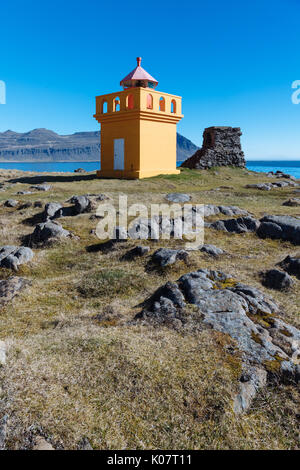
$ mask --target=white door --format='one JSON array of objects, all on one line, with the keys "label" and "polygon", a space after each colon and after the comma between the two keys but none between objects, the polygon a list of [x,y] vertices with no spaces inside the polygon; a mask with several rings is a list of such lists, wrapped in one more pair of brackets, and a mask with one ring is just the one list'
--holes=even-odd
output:
[{"label": "white door", "polygon": [[123,138],[121,139],[114,139],[114,170],[124,170],[124,140]]}]

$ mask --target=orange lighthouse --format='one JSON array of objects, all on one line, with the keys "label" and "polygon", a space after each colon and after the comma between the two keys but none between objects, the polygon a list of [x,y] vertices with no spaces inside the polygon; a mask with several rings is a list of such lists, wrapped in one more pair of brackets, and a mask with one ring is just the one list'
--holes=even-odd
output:
[{"label": "orange lighthouse", "polygon": [[130,179],[150,177],[161,174],[177,174],[181,172],[176,169],[176,124],[182,119],[181,108],[181,97],[157,91],[156,89],[158,82],[141,67],[141,58],[137,57],[137,67],[121,81],[122,91],[107,94],[96,97],[96,112],[94,116],[101,125],[101,168],[97,173],[97,177],[120,178],[126,178]]}]

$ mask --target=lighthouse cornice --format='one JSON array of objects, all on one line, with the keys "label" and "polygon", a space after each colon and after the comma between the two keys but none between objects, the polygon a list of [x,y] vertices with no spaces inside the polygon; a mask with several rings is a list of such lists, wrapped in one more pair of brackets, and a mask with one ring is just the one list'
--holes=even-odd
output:
[{"label": "lighthouse cornice", "polygon": [[94,114],[93,116],[99,123],[106,122],[116,122],[120,121],[140,119],[141,120],[146,120],[163,122],[167,122],[176,124],[184,117],[182,114],[174,116],[173,114],[169,114],[160,112],[154,112],[149,110],[145,111],[139,110],[132,110],[128,111],[100,114]]}]

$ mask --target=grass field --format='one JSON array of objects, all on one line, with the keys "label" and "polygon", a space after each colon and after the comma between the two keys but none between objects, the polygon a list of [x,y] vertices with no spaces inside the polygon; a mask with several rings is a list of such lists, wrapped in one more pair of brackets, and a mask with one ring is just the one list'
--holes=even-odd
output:
[{"label": "grass field", "polygon": [[[226,256],[214,259],[198,251],[191,253],[188,266],[182,262],[158,271],[146,269],[149,257],[159,246],[183,247],[183,241],[141,241],[151,248],[149,256],[133,261],[122,261],[123,254],[138,243],[132,240],[120,244],[111,252],[95,252],[87,248],[99,242],[94,233],[97,222],[89,213],[59,219],[60,224],[77,236],[50,247],[36,249],[33,261],[21,267],[17,274],[31,280],[31,285],[0,311],[0,339],[8,343],[8,364],[0,369],[0,416],[5,412],[10,416],[7,443],[9,449],[29,448],[36,434],[44,435],[55,448],[75,449],[84,436],[95,449],[299,449],[299,393],[291,386],[270,386],[260,392],[248,412],[240,416],[233,414],[233,398],[237,390],[241,361],[238,353],[230,355],[225,352],[232,339],[209,329],[194,333],[130,322],[141,309],[140,303],[167,280],[174,280],[186,272],[206,267],[224,271],[239,281],[255,286],[273,297],[282,309],[282,318],[299,328],[300,282],[296,280],[291,292],[276,292],[261,286],[258,272],[273,267],[287,255],[299,253],[299,249],[287,242],[259,238],[254,234],[231,235],[209,229],[205,230],[205,243],[212,243],[226,250]],[[268,192],[245,188],[246,184],[270,181],[266,176],[241,169],[224,168],[201,171],[184,169],[180,175],[158,177],[133,181],[96,179],[94,175],[32,174],[9,170],[0,172],[0,182],[4,188],[0,195],[0,245],[17,244],[34,229],[32,218],[43,209],[32,207],[21,209],[4,207],[1,203],[11,197],[20,201],[64,202],[73,195],[105,193],[116,205],[120,193],[128,195],[128,203],[163,203],[165,194],[171,192],[187,192],[192,195],[192,202],[240,206],[259,218],[266,214],[286,214],[300,216],[300,208],[282,206],[283,201],[295,196],[293,187],[275,189]],[[52,185],[51,191],[15,196],[19,192],[45,180]],[[6,279],[11,273],[1,268],[0,279]]]}]

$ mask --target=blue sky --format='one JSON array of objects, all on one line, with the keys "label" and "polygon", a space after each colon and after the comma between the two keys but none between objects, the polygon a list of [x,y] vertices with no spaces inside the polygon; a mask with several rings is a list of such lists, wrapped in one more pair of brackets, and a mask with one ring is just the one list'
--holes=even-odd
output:
[{"label": "blue sky", "polygon": [[300,105],[291,104],[292,82],[300,78],[299,56],[300,0],[204,1],[183,1],[139,2],[78,0],[18,1],[1,3],[0,12],[0,80],[5,81],[7,88],[7,104],[0,106],[0,132],[11,129],[22,132],[39,127],[48,128],[62,134],[98,129],[98,123],[93,119],[95,95],[118,91],[120,80],[135,67],[137,55],[143,57],[142,66],[159,81],[158,89],[183,96],[183,118],[177,130],[201,146],[203,128],[213,125],[241,126],[243,133],[242,141],[247,159],[300,159]]}]

